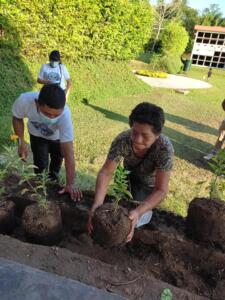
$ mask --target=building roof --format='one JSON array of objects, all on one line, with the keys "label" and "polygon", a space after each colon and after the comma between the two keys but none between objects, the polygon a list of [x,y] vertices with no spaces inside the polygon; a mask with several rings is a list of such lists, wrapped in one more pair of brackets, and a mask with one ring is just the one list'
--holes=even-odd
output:
[{"label": "building roof", "polygon": [[194,29],[198,31],[202,31],[215,32],[220,32],[225,33],[225,27],[219,26],[209,26],[199,25],[195,25]]}]

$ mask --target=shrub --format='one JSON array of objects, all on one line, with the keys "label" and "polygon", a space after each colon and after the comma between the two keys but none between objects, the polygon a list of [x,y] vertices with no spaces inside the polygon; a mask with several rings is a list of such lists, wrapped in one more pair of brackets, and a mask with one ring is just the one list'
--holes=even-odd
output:
[{"label": "shrub", "polygon": [[161,64],[166,71],[171,74],[176,74],[182,70],[183,65],[181,61],[180,56],[176,55],[168,54],[169,55],[164,55],[161,59]]},{"label": "shrub", "polygon": [[161,39],[162,45],[162,52],[165,54],[169,54],[179,56],[183,53],[188,43],[188,34],[184,27],[182,26],[178,23],[174,21],[170,21],[165,27],[163,31]]},{"label": "shrub", "polygon": [[179,72],[182,69],[183,65],[181,60],[179,56],[178,55],[170,54],[153,54],[150,60],[150,65],[152,70],[159,70],[163,72],[167,72],[171,74],[175,74]]},{"label": "shrub", "polygon": [[153,18],[151,6],[145,1],[115,0],[47,0],[43,1],[35,0],[31,1],[21,0],[12,0],[8,1],[4,0],[1,4],[0,11],[0,27],[4,32],[4,36],[0,41],[0,46],[8,40],[14,48],[21,49],[23,55],[29,58],[35,59],[45,57],[51,50],[56,48],[60,50],[64,57],[77,59],[82,58],[94,58],[103,57],[107,59],[129,59],[134,57],[139,53],[150,38]]},{"label": "shrub", "polygon": [[163,72],[159,72],[147,70],[140,70],[136,72],[136,74],[150,77],[161,78],[167,78],[168,74],[167,76],[167,73]]}]

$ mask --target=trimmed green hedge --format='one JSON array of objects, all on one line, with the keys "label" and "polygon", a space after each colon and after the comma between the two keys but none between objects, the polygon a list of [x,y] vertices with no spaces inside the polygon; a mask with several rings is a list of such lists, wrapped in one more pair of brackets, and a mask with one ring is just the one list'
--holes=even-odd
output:
[{"label": "trimmed green hedge", "polygon": [[0,41],[0,46],[19,50],[21,54],[31,59],[36,59],[46,57],[49,52],[54,49],[59,49],[62,53],[64,58],[76,59],[85,58],[93,58],[120,59],[124,60],[133,58],[142,51],[143,47],[148,41],[151,35],[151,31],[153,19],[153,14],[152,9],[147,0],[44,0],[46,1],[34,0],[30,1],[24,0],[1,0],[0,13],[0,27],[4,32],[4,36]]}]

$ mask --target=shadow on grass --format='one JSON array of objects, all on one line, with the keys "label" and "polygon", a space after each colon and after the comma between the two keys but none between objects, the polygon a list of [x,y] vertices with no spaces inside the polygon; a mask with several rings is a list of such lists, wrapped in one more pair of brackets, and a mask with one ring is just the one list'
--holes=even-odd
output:
[{"label": "shadow on grass", "polygon": [[[204,161],[203,156],[212,149],[212,145],[199,139],[189,136],[168,127],[164,127],[163,133],[170,138],[173,144],[175,152],[175,156],[185,160],[198,167],[203,168],[209,170],[208,164]],[[195,131],[201,131],[201,132],[214,134],[217,132],[213,128],[194,122],[188,120],[184,118],[175,116],[168,114],[166,114],[167,119],[173,122],[184,125],[191,129]],[[128,118],[120,114],[102,108],[96,105],[90,104],[87,99],[83,99],[82,103],[85,105],[90,107],[97,111],[101,112],[105,117],[110,119],[128,124]]]},{"label": "shadow on grass", "polygon": [[207,170],[211,170],[208,165],[208,164],[203,158],[204,155],[212,150],[212,145],[199,139],[186,135],[175,130],[167,127],[164,127],[163,132],[171,141],[173,145],[175,153],[175,156],[180,157],[178,158],[183,159],[196,166]]},{"label": "shadow on grass", "polygon": [[174,123],[185,126],[186,128],[196,132],[200,132],[209,134],[217,136],[218,134],[218,130],[207,125],[202,124],[197,122],[192,121],[185,118],[167,113],[165,113],[165,116],[166,120],[167,120]]},{"label": "shadow on grass", "polygon": [[90,104],[88,100],[89,99],[83,98],[83,100],[81,101],[84,105],[88,106],[101,113],[108,119],[110,119],[116,121],[122,122],[128,124],[128,118],[122,115],[108,110],[100,107],[96,105]]},{"label": "shadow on grass", "polygon": [[0,140],[0,146],[9,142],[9,137],[12,132],[12,117],[11,108],[13,103],[20,93],[25,92],[32,89],[34,81],[28,67],[23,60],[20,54],[20,49],[21,43],[19,39],[19,36],[13,27],[11,26],[6,18],[0,15],[0,27],[1,31],[0,42],[0,64],[1,68],[0,77]]}]

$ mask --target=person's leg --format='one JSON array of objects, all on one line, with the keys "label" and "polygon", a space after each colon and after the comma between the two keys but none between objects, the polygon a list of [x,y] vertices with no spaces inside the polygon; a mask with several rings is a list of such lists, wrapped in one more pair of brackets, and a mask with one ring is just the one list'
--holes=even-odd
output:
[{"label": "person's leg", "polygon": [[30,135],[30,140],[31,148],[33,155],[33,161],[34,165],[38,168],[34,168],[34,172],[37,174],[43,172],[43,171],[48,169],[48,140],[47,140],[43,138]]},{"label": "person's leg", "polygon": [[225,120],[223,120],[219,128],[219,134],[216,142],[214,148],[208,155],[204,156],[204,159],[209,160],[216,155],[217,151],[219,151],[222,147],[223,144],[225,140]]},{"label": "person's leg", "polygon": [[60,171],[63,159],[63,157],[61,153],[60,145],[60,141],[58,140],[56,141],[49,141],[49,149],[51,161],[50,160],[49,173],[50,177],[54,180],[58,180],[59,172]]},{"label": "person's leg", "polygon": [[221,149],[225,139],[225,122],[224,119],[219,128],[219,134],[218,138],[214,147],[215,150],[217,151]]}]

